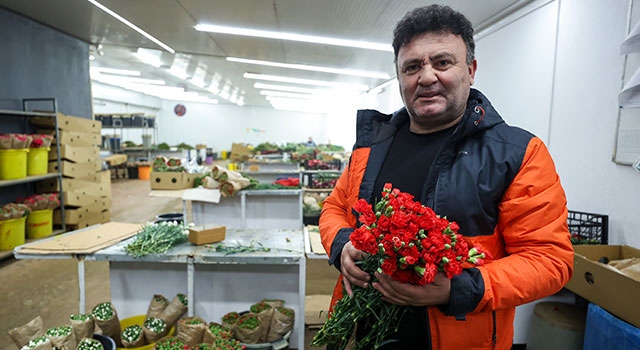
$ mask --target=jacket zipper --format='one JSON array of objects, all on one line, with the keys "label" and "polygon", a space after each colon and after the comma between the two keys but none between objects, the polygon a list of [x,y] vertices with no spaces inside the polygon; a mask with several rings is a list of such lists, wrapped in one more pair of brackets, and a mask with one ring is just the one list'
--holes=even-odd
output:
[{"label": "jacket zipper", "polygon": [[495,309],[492,313],[493,328],[492,333],[492,349],[494,349],[495,350],[497,345],[497,326],[496,313]]}]

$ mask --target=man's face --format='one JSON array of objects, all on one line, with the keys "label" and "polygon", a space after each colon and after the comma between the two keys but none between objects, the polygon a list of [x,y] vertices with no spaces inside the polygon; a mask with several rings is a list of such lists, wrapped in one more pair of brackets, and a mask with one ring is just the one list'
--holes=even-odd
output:
[{"label": "man's face", "polygon": [[411,118],[411,130],[420,133],[432,132],[444,129],[457,123],[464,113],[470,88],[473,82],[477,64],[475,60],[470,64],[466,63],[466,47],[463,40],[460,36],[448,33],[426,33],[416,37],[399,49],[396,66],[400,89],[402,98]]}]

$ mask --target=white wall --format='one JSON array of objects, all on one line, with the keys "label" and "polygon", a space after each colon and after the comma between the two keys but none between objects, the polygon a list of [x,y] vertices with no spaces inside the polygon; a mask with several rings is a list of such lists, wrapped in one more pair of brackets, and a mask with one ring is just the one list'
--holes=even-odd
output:
[{"label": "white wall", "polygon": [[617,95],[621,88],[623,57],[619,55],[619,47],[627,33],[627,16],[629,1],[563,0],[560,4],[560,14],[557,61],[551,123],[551,150],[568,197],[569,209],[608,214],[610,221],[610,244],[628,244],[640,248],[640,174],[630,167],[613,163],[611,157],[614,144],[618,106]]},{"label": "white wall", "polygon": [[163,106],[158,115],[158,132],[160,141],[173,145],[183,142],[192,145],[202,143],[217,150],[230,150],[232,143],[247,143],[255,146],[264,142],[305,142],[310,135],[318,143],[326,143],[328,138],[325,131],[327,126],[326,117],[322,114],[316,114],[275,110],[270,108],[242,107],[221,104],[217,105],[185,102],[186,114],[179,118],[173,111],[177,101],[163,101]]},{"label": "white wall", "polygon": [[[540,136],[548,144],[567,194],[569,209],[609,215],[609,243],[640,247],[640,174],[628,166],[615,164],[611,161],[618,113],[617,95],[622,86],[623,56],[619,56],[619,46],[627,32],[627,14],[630,0],[609,1],[595,0],[534,1],[527,14],[520,13],[501,22],[504,26],[480,34],[477,40],[478,71],[475,86],[483,91],[510,124],[526,128]],[[336,106],[336,111],[325,115],[311,115],[267,109],[216,105],[187,104],[187,115],[179,119],[173,113],[174,102],[163,102],[159,114],[160,140],[171,144],[180,142],[212,144],[219,149],[230,147],[232,142],[260,143],[284,140],[298,142],[311,135],[317,142],[338,144],[350,150],[354,142],[356,109],[370,107],[389,114],[402,106],[397,85],[393,84],[374,96],[364,96],[352,106]],[[633,22],[638,21],[640,10],[635,10]],[[639,61],[634,55],[629,61]]]}]

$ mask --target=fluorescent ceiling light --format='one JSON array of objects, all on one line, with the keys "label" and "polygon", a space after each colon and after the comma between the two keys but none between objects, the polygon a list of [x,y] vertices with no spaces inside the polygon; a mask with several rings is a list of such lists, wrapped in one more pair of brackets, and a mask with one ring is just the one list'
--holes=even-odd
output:
[{"label": "fluorescent ceiling light", "polygon": [[310,93],[310,94],[317,93],[321,93],[329,90],[323,89],[318,89],[298,87],[281,85],[268,84],[264,83],[257,82],[252,86],[257,89],[271,90],[275,90],[291,92]]},{"label": "fluorescent ceiling light", "polygon": [[175,53],[175,50],[170,47],[154,37],[116,13],[98,2],[99,1],[93,0],[86,0],[94,5],[134,30],[147,38],[160,46],[170,53]]},{"label": "fluorescent ceiling light", "polygon": [[157,68],[159,68],[163,63],[161,59],[161,52],[158,50],[148,49],[142,48],[138,48],[138,49],[135,55],[142,62]]},{"label": "fluorescent ceiling light", "polygon": [[296,64],[283,63],[268,61],[257,60],[231,57],[227,57],[226,61],[250,64],[268,66],[283,68],[313,71],[329,73],[347,75],[364,77],[382,79],[390,79],[389,75],[385,73],[347,69],[343,69],[308,65]]},{"label": "fluorescent ceiling light", "polygon": [[305,94],[301,94],[291,93],[279,91],[261,90],[259,95],[263,95],[268,97],[272,96],[277,97],[284,97],[298,99],[306,99],[306,100],[310,99],[314,97],[313,95]]},{"label": "fluorescent ceiling light", "polygon": [[248,79],[263,80],[281,82],[300,84],[340,88],[360,90],[360,91],[364,91],[368,90],[368,86],[363,84],[353,84],[333,82],[326,81],[305,79],[261,74],[249,73],[244,73],[243,77]]},{"label": "fluorescent ceiling light", "polygon": [[313,43],[340,46],[351,47],[384,51],[393,52],[392,46],[388,44],[384,44],[352,40],[315,36],[271,31],[267,31],[244,28],[220,26],[218,25],[198,24],[194,28],[199,31],[227,34],[266,38],[271,39],[277,39]]},{"label": "fluorescent ceiling light", "polygon": [[140,76],[141,72],[133,70],[120,69],[103,67],[90,67],[91,72],[92,71],[96,71],[100,73],[132,76]]},{"label": "fluorescent ceiling light", "polygon": [[141,84],[158,86],[159,85],[166,85],[166,82],[164,80],[156,79],[151,79],[132,77],[110,77],[104,76],[103,78],[108,80],[110,80],[108,79],[121,81],[125,83],[130,83]]}]

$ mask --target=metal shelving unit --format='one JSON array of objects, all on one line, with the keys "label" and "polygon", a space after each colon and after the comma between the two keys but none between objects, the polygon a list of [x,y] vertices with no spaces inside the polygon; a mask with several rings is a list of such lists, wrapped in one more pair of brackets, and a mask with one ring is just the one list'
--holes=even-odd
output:
[{"label": "metal shelving unit", "polygon": [[[35,117],[47,117],[54,118],[55,122],[55,145],[56,149],[60,149],[57,110],[57,102],[55,98],[32,98],[23,100],[23,111],[11,110],[0,110],[0,117],[26,118],[25,120]],[[57,169],[57,173],[51,173],[43,175],[33,176],[28,176],[24,178],[13,180],[0,180],[0,188],[6,188],[24,184],[31,184],[43,180],[54,178],[58,179],[60,201],[61,203],[60,209],[62,217],[62,224],[60,229],[54,230],[53,235],[66,232],[65,214],[62,195],[63,196],[60,152],[57,152]],[[51,106],[45,110],[48,112],[41,112],[29,107],[33,103],[38,103],[40,107],[43,103]],[[0,259],[2,254],[12,255],[12,251],[0,251]],[[25,130],[29,127],[25,125]],[[34,192],[32,188],[30,192]]]}]

